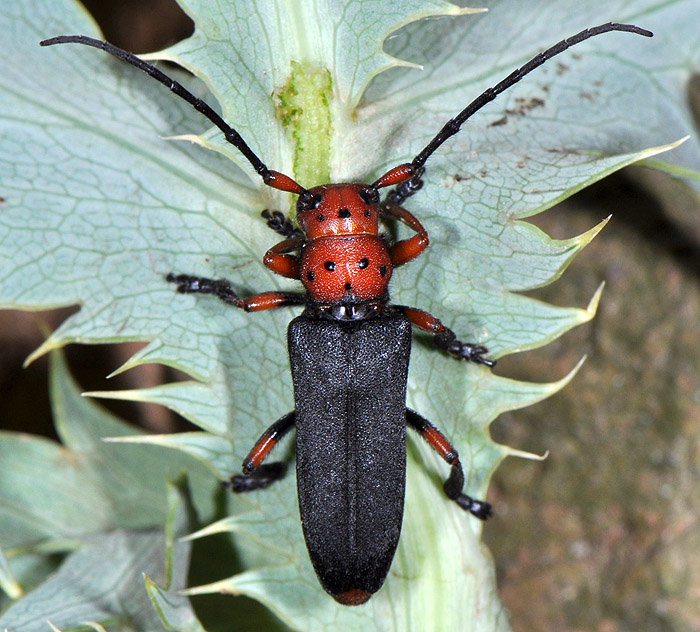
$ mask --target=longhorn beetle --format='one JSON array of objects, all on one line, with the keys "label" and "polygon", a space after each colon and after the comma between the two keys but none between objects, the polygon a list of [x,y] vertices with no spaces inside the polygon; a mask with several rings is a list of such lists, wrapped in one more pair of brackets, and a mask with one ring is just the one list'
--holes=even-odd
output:
[{"label": "longhorn beetle", "polygon": [[[492,367],[485,346],[462,342],[437,318],[417,308],[389,303],[388,284],[394,269],[414,259],[428,247],[428,234],[419,221],[401,205],[422,186],[425,162],[478,110],[550,58],[595,35],[621,30],[651,38],[652,33],[631,24],[608,23],[581,32],[549,48],[487,90],[451,119],[411,161],[394,167],[372,183],[324,184],[307,189],[283,173],[268,169],[237,132],[208,105],[154,67],[111,44],[84,36],[59,36],[41,42],[42,46],[73,42],[98,48],[143,70],[193,106],[222,131],[227,141],[239,150],[267,186],[297,195],[297,229],[281,212],[262,211],[270,227],[286,238],[266,252],[263,262],[274,273],[303,282],[305,293],[270,291],[241,299],[228,281],[171,273],[165,277],[182,293],[212,294],[226,303],[249,312],[302,304],[304,311],[288,327],[288,346],[296,407],[264,432],[243,462],[243,475],[232,476],[226,485],[235,492],[247,492],[266,487],[284,474],[283,463],[262,463],[275,445],[295,426],[298,499],[303,530],[310,558],[323,588],[343,605],[356,605],[366,602],[383,584],[395,553],[402,522],[406,464],[405,425],[417,431],[451,467],[443,490],[460,508],[485,521],[492,511],[489,504],[463,494],[464,476],[457,451],[435,426],[405,405],[412,325],[433,334],[436,346],[457,358]],[[394,242],[379,234],[379,219],[400,221],[416,233],[412,237]],[[379,188],[396,187],[381,202]]]}]

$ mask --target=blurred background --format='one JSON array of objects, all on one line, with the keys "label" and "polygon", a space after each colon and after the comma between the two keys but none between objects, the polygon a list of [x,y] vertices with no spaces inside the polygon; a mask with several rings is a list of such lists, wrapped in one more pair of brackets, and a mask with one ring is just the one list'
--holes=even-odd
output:
[{"label": "blurred background", "polygon": [[[577,236],[612,213],[612,221],[582,253],[559,282],[529,295],[559,305],[584,307],[602,280],[607,283],[596,319],[545,348],[500,360],[498,374],[530,381],[552,381],[565,375],[585,353],[589,358],[573,382],[559,394],[535,406],[501,416],[491,427],[494,440],[549,457],[542,462],[509,458],[496,473],[487,499],[495,505],[496,515],[485,527],[484,540],[494,556],[500,593],[515,632],[548,631],[700,631],[700,381],[700,200],[668,176],[637,166],[606,179],[532,221],[555,238]],[[47,390],[47,363],[45,357],[22,370],[22,362],[41,342],[40,320],[53,329],[77,307],[41,313],[0,312],[0,428],[53,436]],[[83,0],[112,43],[137,53],[160,49],[190,35],[194,26],[173,0]],[[115,390],[147,386],[176,379],[171,368],[144,365],[108,380],[103,378],[127,360],[141,344],[89,346],[71,345],[66,351],[69,365],[85,390]],[[158,406],[100,400],[118,415],[155,433],[183,430],[188,424]],[[687,92],[700,125],[700,77],[695,77]]]}]

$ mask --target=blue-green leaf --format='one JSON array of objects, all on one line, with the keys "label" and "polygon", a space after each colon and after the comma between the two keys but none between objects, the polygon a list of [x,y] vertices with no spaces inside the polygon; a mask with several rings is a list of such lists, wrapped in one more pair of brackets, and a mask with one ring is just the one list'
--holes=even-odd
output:
[{"label": "blue-green leaf", "polygon": [[[393,300],[431,311],[462,336],[488,345],[493,357],[540,346],[594,316],[597,294],[588,309],[549,306],[518,293],[556,280],[599,227],[579,237],[555,241],[523,221],[614,170],[656,154],[694,129],[684,98],[685,82],[697,64],[697,44],[688,11],[697,1],[615,3],[601,20],[599,2],[488,1],[489,14],[463,15],[447,2],[412,0],[391,3],[391,10],[367,1],[242,2],[182,0],[197,26],[193,37],[153,56],[177,61],[203,79],[224,114],[271,168],[287,171],[308,187],[329,175],[333,181],[369,180],[412,156],[473,97],[555,40],[607,19],[638,22],[658,33],[654,41],[619,32],[590,40],[542,68],[478,114],[429,161],[424,190],[406,203],[431,233],[431,250],[394,276]],[[0,6],[2,73],[0,168],[0,305],[33,309],[78,303],[82,308],[52,334],[40,352],[75,342],[149,341],[125,368],[155,361],[180,368],[198,380],[123,396],[166,404],[211,434],[152,440],[196,455],[223,477],[228,458],[233,472],[264,427],[294,406],[283,335],[291,312],[243,314],[209,297],[178,296],[163,278],[170,271],[229,278],[241,293],[295,287],[265,270],[259,259],[276,240],[258,216],[261,208],[289,209],[292,197],[265,189],[244,160],[198,114],[150,79],[94,50],[67,46],[39,49],[37,41],[61,33],[100,34],[79,5],[68,0],[30,0]],[[334,604],[317,585],[304,550],[291,477],[263,493],[232,501],[230,529],[240,535],[242,560],[251,570],[215,586],[256,597],[296,629],[399,629],[409,622],[421,630],[445,628],[448,612],[470,629],[508,629],[495,594],[492,568],[477,541],[481,526],[442,499],[439,482],[447,469],[425,446],[410,442],[406,519],[400,547],[385,588],[363,608],[347,609]],[[407,402],[440,426],[457,445],[467,470],[468,492],[483,497],[490,474],[510,450],[491,441],[486,428],[498,412],[535,402],[560,386],[525,384],[458,363],[430,349],[425,336],[416,335]],[[40,538],[80,533],[75,516],[61,516],[56,525],[17,518],[22,529]],[[698,165],[697,133],[675,154],[678,165]],[[310,97],[296,119],[288,119],[287,99],[294,92]],[[37,458],[62,459],[61,448],[32,439]],[[92,470],[85,490],[99,504],[101,474]],[[126,517],[137,522],[150,512],[139,499]],[[167,138],[187,134],[204,147]],[[312,116],[324,118],[325,128],[306,125]],[[78,475],[68,467],[61,473],[69,484]],[[305,83],[302,76],[319,73],[321,81]],[[309,152],[322,157],[310,168]]]}]

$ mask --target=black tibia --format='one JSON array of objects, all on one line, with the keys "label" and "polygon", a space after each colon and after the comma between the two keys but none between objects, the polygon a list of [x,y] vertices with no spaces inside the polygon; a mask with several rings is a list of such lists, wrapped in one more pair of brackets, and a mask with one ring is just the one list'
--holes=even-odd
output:
[{"label": "black tibia", "polygon": [[451,330],[446,328],[445,331],[435,335],[434,341],[436,346],[456,358],[482,364],[488,367],[493,367],[497,362],[481,357],[489,351],[485,346],[462,342],[456,339],[456,334]]},{"label": "black tibia", "polygon": [[166,281],[177,284],[177,291],[182,294],[193,293],[212,294],[216,296],[224,302],[239,307],[243,307],[243,300],[238,297],[232,289],[229,281],[225,279],[212,279],[182,274],[176,275],[170,272],[166,277]]},{"label": "black tibia", "polygon": [[425,171],[425,167],[419,167],[409,179],[403,182],[398,185],[388,193],[381,207],[388,205],[401,206],[406,199],[414,194],[423,187],[423,182],[422,177]]},{"label": "black tibia", "polygon": [[305,235],[301,229],[295,227],[291,221],[280,211],[270,211],[266,209],[261,212],[262,217],[267,221],[268,227],[283,236],[292,239],[304,239]]},{"label": "black tibia", "polygon": [[246,475],[234,475],[227,481],[222,482],[222,488],[231,490],[236,493],[243,493],[265,488],[283,477],[286,471],[286,465],[282,462],[272,462],[274,463],[260,465],[256,470]]},{"label": "black tibia", "polygon": [[465,480],[458,453],[437,428],[426,419],[414,411],[406,408],[406,420],[408,425],[419,433],[436,451],[443,459],[451,465],[451,470],[448,478],[442,486],[448,498],[454,501],[464,510],[482,520],[488,519],[492,514],[490,503],[472,498],[462,492]]}]

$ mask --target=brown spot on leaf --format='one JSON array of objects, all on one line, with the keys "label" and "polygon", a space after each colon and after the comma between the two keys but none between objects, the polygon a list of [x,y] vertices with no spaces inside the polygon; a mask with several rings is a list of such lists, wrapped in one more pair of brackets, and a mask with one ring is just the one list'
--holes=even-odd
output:
[{"label": "brown spot on leaf", "polygon": [[495,127],[504,125],[507,123],[508,117],[504,115],[504,116],[492,122],[487,126],[489,127]]}]

